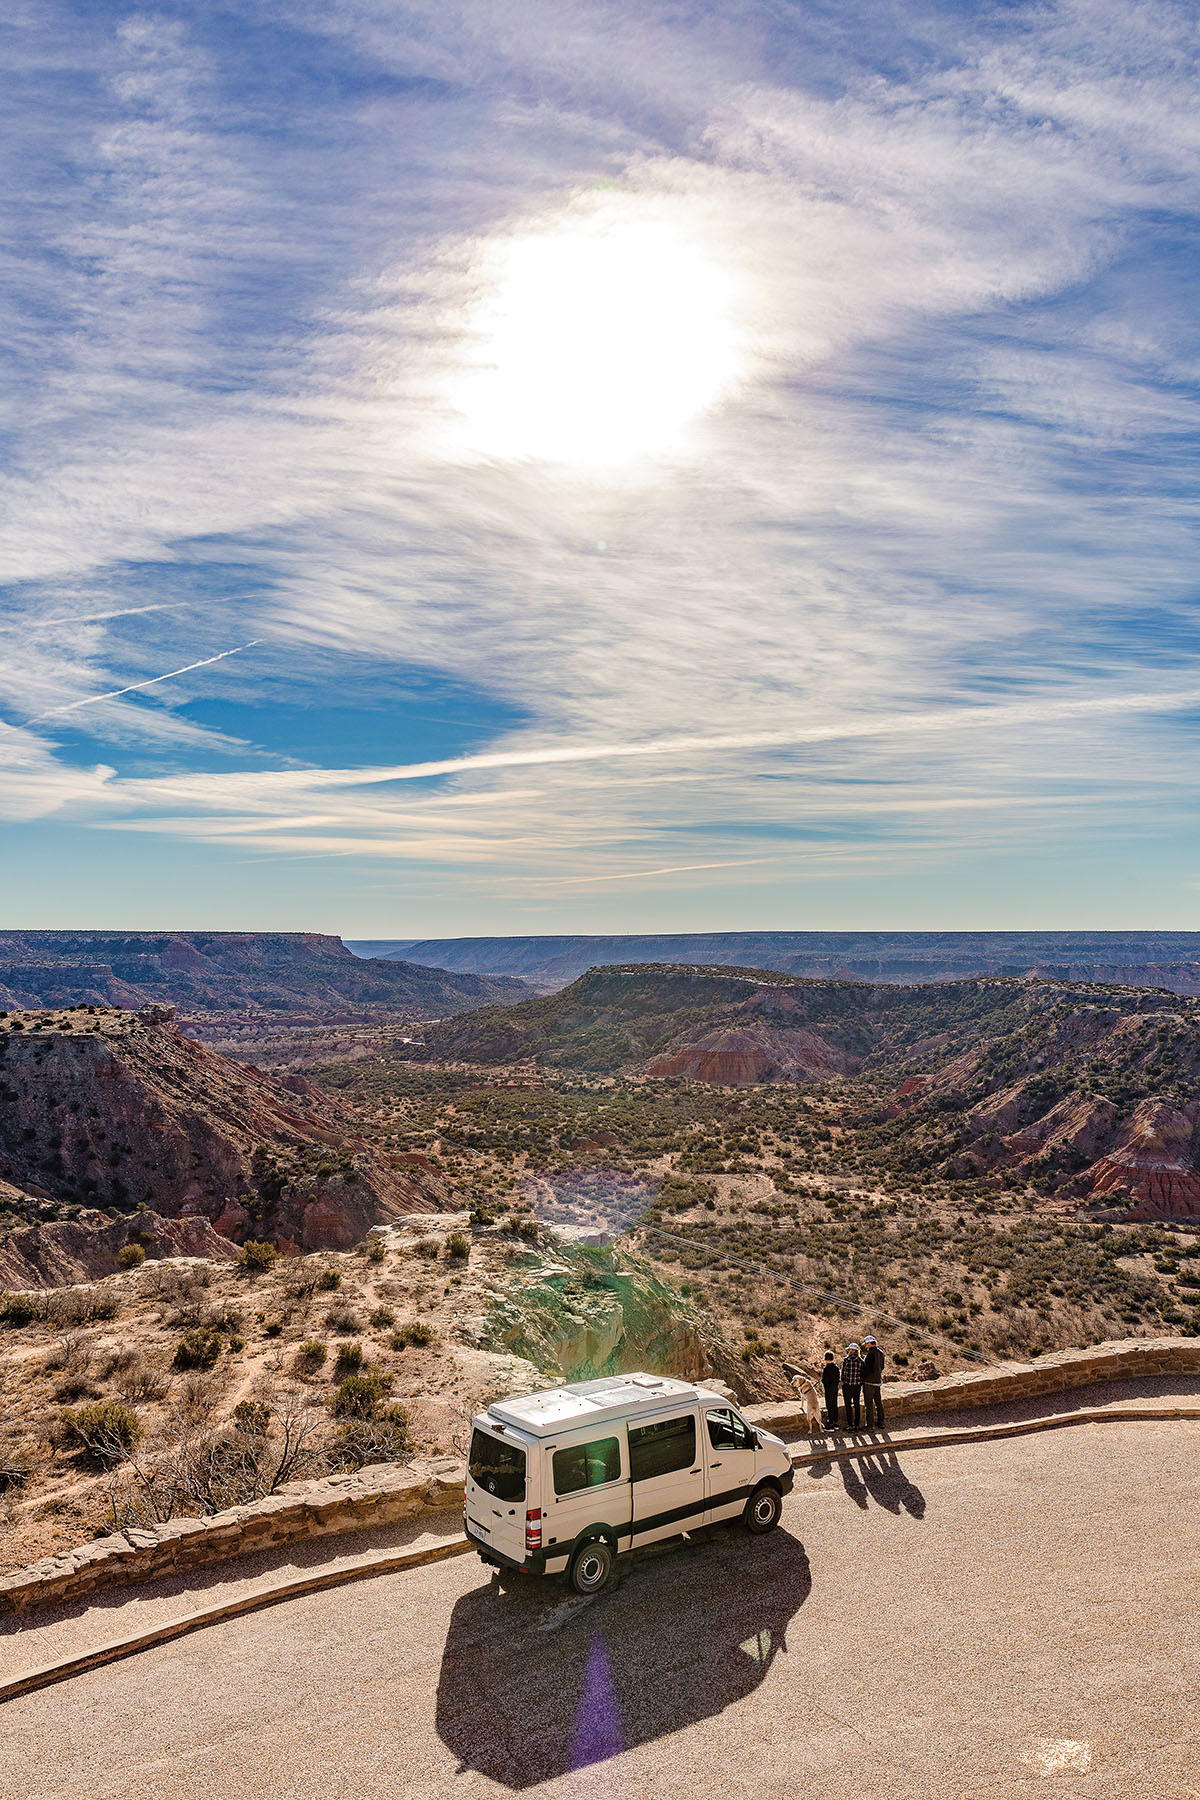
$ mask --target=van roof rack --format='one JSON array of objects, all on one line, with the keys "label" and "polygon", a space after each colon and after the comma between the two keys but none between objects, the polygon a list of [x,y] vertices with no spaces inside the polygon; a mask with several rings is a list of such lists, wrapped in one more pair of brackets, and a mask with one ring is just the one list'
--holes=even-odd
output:
[{"label": "van roof rack", "polygon": [[618,1417],[634,1409],[653,1409],[667,1403],[701,1399],[719,1401],[721,1397],[692,1382],[640,1372],[602,1377],[492,1402],[485,1416],[494,1423],[506,1423],[533,1437],[550,1437],[561,1431]]}]

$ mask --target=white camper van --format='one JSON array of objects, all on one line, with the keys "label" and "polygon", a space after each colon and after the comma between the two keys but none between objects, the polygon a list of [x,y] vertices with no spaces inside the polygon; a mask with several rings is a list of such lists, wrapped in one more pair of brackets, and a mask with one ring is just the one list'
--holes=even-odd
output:
[{"label": "white camper van", "polygon": [[575,1591],[591,1595],[606,1584],[616,1555],[713,1521],[741,1517],[752,1533],[772,1530],[795,1477],[783,1440],[748,1424],[731,1402],[714,1392],[680,1380],[637,1373],[582,1382],[497,1402],[474,1418],[465,1491],[465,1530],[486,1564],[549,1575],[564,1572]]}]

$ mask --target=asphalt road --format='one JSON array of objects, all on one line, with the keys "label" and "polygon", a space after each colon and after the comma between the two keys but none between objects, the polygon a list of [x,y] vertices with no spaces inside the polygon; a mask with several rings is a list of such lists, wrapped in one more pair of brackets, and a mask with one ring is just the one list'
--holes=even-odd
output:
[{"label": "asphalt road", "polygon": [[906,1456],[903,1469],[880,1457],[800,1473],[780,1530],[764,1541],[722,1526],[700,1541],[622,1559],[620,1582],[587,1604],[573,1601],[560,1586],[525,1579],[504,1590],[470,1557],[284,1604],[6,1705],[0,1712],[0,1797],[9,1800],[459,1800],[513,1794],[593,1800],[981,1800],[1077,1794],[1083,1800],[1200,1800],[1200,1425],[1098,1426]]}]

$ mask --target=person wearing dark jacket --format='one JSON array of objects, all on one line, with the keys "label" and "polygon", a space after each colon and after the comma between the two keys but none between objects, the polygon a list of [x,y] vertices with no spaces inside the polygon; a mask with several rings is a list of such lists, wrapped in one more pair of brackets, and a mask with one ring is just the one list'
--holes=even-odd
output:
[{"label": "person wearing dark jacket", "polygon": [[865,1421],[867,1429],[884,1424],[882,1400],[882,1375],[884,1364],[884,1355],[873,1336],[868,1336],[864,1339],[862,1360],[863,1366],[863,1392],[865,1404]]},{"label": "person wearing dark jacket", "polygon": [[861,1405],[863,1366],[857,1343],[851,1343],[841,1365],[841,1389],[847,1429],[857,1429],[861,1427]]},{"label": "person wearing dark jacket", "polygon": [[829,1429],[836,1429],[838,1424],[838,1392],[840,1372],[832,1351],[827,1350],[821,1374],[826,1414],[826,1424]]}]

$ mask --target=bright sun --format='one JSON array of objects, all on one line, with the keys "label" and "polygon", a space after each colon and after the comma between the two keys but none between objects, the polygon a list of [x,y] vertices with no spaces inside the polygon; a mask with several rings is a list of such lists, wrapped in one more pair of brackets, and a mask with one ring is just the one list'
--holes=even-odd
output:
[{"label": "bright sun", "polygon": [[659,209],[643,214],[614,203],[550,227],[507,238],[489,252],[482,271],[482,294],[468,314],[470,360],[453,385],[451,396],[469,449],[495,459],[545,462],[582,470],[602,470],[685,448],[689,428],[728,391],[742,372],[744,353],[737,276],[722,266],[704,240]]}]

